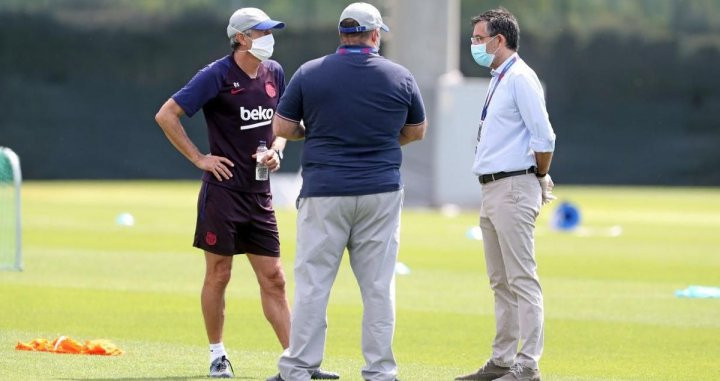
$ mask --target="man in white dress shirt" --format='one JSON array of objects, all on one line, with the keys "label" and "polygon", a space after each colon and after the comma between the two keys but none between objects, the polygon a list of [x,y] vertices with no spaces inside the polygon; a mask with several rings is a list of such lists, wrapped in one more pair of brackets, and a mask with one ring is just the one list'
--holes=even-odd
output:
[{"label": "man in white dress shirt", "polygon": [[555,144],[555,137],[546,109],[543,89],[537,75],[518,55],[519,27],[516,18],[506,10],[501,8],[488,11],[472,19],[473,31],[471,50],[474,59],[479,65],[491,68],[492,79],[483,104],[473,171],[478,176],[483,195],[480,219],[488,276],[495,300],[496,333],[491,358],[475,372],[455,379],[462,380],[541,381],[538,363],[543,347],[543,301],[534,252],[534,234],[535,222],[541,207],[555,198],[551,193],[553,184],[548,173]]}]

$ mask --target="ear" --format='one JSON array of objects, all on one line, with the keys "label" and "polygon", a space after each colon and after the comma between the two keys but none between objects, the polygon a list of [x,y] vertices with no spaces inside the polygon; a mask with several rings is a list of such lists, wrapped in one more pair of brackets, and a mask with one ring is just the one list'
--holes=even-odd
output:
[{"label": "ear", "polygon": [[236,33],[235,37],[235,41],[241,46],[246,46],[247,44],[245,37],[246,37],[245,34],[241,33]]},{"label": "ear", "polygon": [[502,46],[507,47],[507,41],[506,37],[502,34],[497,34],[498,38],[497,39],[499,46]]}]

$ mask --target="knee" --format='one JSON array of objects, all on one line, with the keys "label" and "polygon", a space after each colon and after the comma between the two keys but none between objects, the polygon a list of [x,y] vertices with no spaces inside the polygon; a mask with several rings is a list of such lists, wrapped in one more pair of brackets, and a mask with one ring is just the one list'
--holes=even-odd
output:
[{"label": "knee", "polygon": [[541,294],[541,288],[536,278],[532,276],[516,276],[510,278],[508,283],[510,288],[515,294],[520,295],[532,296],[534,297]]},{"label": "knee", "polygon": [[264,273],[259,276],[259,284],[263,292],[274,294],[280,294],[284,295],[285,291],[285,287],[286,283],[284,273],[281,267],[278,266],[270,271]]},{"label": "knee", "polygon": [[378,281],[359,286],[364,303],[384,304],[388,301],[394,298],[394,288],[390,282],[381,282]]},{"label": "knee", "polygon": [[497,272],[488,274],[489,276],[489,282],[491,289],[496,291],[499,290],[510,290],[510,285],[506,276],[501,273]]},{"label": "knee", "polygon": [[212,269],[208,269],[206,274],[205,281],[206,285],[214,286],[219,287],[226,287],[229,282],[231,278],[231,267],[217,267]]}]

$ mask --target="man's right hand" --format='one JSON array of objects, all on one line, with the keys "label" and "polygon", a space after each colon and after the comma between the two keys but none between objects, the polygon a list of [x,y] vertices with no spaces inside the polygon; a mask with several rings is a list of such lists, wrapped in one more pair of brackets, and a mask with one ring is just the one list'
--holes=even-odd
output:
[{"label": "man's right hand", "polygon": [[538,178],[541,187],[542,193],[542,205],[546,205],[557,198],[552,193],[552,189],[554,188],[554,184],[549,174],[545,174],[547,175]]},{"label": "man's right hand", "polygon": [[224,157],[209,154],[202,156],[193,163],[199,168],[212,173],[218,181],[222,181],[223,179],[229,179],[234,176],[228,167],[234,167],[234,164],[228,159]]}]

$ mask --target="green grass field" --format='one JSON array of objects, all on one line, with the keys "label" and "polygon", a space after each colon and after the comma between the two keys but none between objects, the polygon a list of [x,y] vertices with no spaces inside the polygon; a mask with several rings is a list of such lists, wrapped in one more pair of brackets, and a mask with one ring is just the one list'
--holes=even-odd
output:
[{"label": "green grass field", "polygon": [[[204,268],[201,252],[191,247],[198,182],[27,182],[23,190],[25,272],[0,272],[0,379],[126,380],[178,380],[204,377],[207,371],[207,345],[199,307],[199,294]],[[583,213],[583,225],[598,231],[616,225],[623,227],[621,236],[590,235],[586,237],[552,231],[547,225],[555,203],[545,208],[537,225],[537,255],[546,308],[545,353],[540,365],[544,380],[714,380],[720,377],[720,299],[679,299],[673,291],[692,285],[720,286],[720,189],[556,187],[558,197],[578,203]],[[400,260],[413,271],[397,278],[397,326],[394,346],[402,381],[446,380],[475,369],[488,357],[494,331],[493,305],[484,266],[482,242],[466,238],[466,231],[477,222],[478,210],[468,210],[453,218],[428,210],[406,210],[403,215]],[[280,347],[261,312],[256,282],[246,259],[238,256],[228,296],[225,342],[239,380],[263,380],[275,372]],[[359,380],[363,361],[360,349],[361,302],[356,284],[346,260],[334,286],[329,311],[329,329],[324,368],[340,372],[345,380]],[[127,352],[119,357],[74,356],[15,351],[16,341],[60,335],[81,339],[109,338]],[[295,234],[295,210],[279,210],[278,215],[290,298],[293,285],[292,268]],[[136,224],[132,227],[116,226],[114,217],[123,212],[133,213]]]}]

